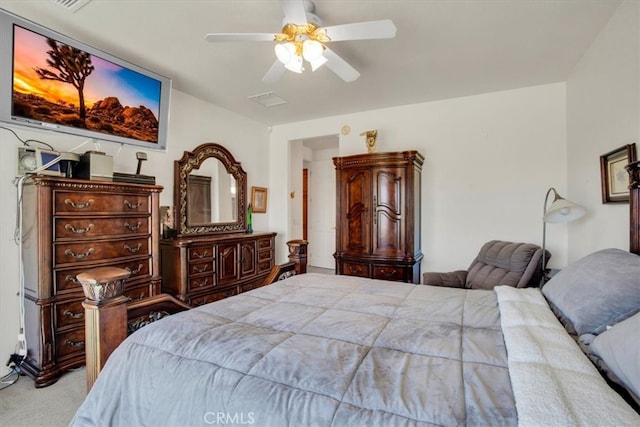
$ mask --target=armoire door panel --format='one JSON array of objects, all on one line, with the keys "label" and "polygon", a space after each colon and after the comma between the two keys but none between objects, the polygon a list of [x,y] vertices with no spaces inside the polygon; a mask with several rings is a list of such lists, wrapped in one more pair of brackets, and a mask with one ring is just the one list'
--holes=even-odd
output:
[{"label": "armoire door panel", "polygon": [[385,255],[394,256],[403,250],[402,228],[402,224],[398,217],[388,215],[387,212],[379,211],[377,217],[374,239],[373,253],[379,255]]},{"label": "armoire door panel", "polygon": [[365,208],[362,204],[354,205],[345,216],[347,223],[342,225],[346,227],[346,232],[343,233],[344,243],[344,247],[349,251],[364,252],[368,252],[370,248],[369,230],[370,226],[369,215],[369,210]]},{"label": "armoire door panel", "polygon": [[395,168],[387,167],[383,169],[374,169],[374,206],[375,216],[373,232],[373,243],[372,254],[383,256],[402,256],[404,249],[403,211],[404,207],[403,193],[404,177],[404,168]]},{"label": "armoire door panel", "polygon": [[369,253],[371,249],[370,229],[371,223],[370,219],[371,213],[370,203],[371,198],[370,193],[371,183],[370,172],[358,170],[351,173],[346,177],[346,202],[344,205],[346,209],[342,217],[346,220],[340,225],[344,227],[342,235],[343,237],[343,245],[347,251]]},{"label": "armoire door panel", "polygon": [[374,202],[376,210],[383,209],[389,212],[393,212],[395,215],[400,216],[402,212],[403,204],[401,199],[402,195],[402,189],[404,174],[402,169],[386,169],[375,171],[375,198]]}]

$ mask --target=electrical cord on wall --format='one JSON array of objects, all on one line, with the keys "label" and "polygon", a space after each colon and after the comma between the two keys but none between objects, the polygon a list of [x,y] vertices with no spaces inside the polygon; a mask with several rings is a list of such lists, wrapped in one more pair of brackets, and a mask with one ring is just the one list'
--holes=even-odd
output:
[{"label": "electrical cord on wall", "polygon": [[16,180],[17,196],[16,229],[14,233],[14,240],[17,244],[19,248],[19,290],[18,294],[19,298],[19,329],[15,351],[10,357],[7,365],[13,365],[16,370],[20,370],[20,366],[27,355],[27,344],[25,332],[25,288],[24,267],[22,247],[23,243],[22,235],[23,231],[23,220],[22,209],[23,191],[24,181],[29,177],[26,175],[20,177]]},{"label": "electrical cord on wall", "polygon": [[8,131],[12,133],[23,145],[27,147],[31,147],[30,143],[28,142],[33,142],[38,143],[44,145],[50,149],[51,150],[53,150],[53,147],[49,144],[45,142],[39,140],[31,139],[24,140],[18,136],[18,134],[13,130],[9,128],[0,125],[0,129],[3,129]]}]

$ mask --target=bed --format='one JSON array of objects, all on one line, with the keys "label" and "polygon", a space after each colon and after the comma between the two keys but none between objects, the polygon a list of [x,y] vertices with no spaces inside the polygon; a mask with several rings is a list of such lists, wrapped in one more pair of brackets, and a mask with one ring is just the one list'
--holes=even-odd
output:
[{"label": "bed", "polygon": [[634,406],[640,392],[640,350],[636,334],[640,325],[640,265],[638,164],[631,166],[631,252],[611,248],[597,251],[561,270],[543,289],[498,287],[493,290],[472,290],[415,285],[346,276],[303,274],[230,298],[169,316],[150,324],[130,335],[111,355],[70,425],[262,425],[366,426],[543,425],[640,425],[640,416]]}]

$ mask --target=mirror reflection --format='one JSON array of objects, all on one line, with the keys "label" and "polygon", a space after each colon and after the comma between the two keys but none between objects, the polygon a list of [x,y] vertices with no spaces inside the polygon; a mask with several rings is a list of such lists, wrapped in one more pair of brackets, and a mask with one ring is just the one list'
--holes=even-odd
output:
[{"label": "mirror reflection", "polygon": [[237,220],[237,201],[236,190],[237,186],[236,179],[226,171],[226,166],[216,159],[210,158],[203,162],[198,169],[194,169],[188,176],[188,225],[197,225],[225,222],[233,222]]},{"label": "mirror reflection", "polygon": [[215,143],[206,143],[198,146],[192,151],[185,151],[181,159],[174,161],[174,214],[177,234],[179,237],[192,235],[215,234],[246,231],[247,183],[246,174],[241,165],[225,147]]}]

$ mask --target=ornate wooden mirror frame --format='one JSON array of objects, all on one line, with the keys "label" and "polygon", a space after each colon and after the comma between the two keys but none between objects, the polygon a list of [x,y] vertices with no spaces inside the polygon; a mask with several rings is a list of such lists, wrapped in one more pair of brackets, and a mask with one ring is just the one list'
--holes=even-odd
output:
[{"label": "ornate wooden mirror frame", "polygon": [[[185,151],[181,159],[174,162],[174,212],[177,234],[181,236],[190,235],[210,234],[246,231],[246,205],[247,183],[246,174],[241,165],[226,148],[218,144],[212,143],[206,143],[197,147],[192,151]],[[236,221],[229,222],[194,224],[189,224],[189,177],[192,171],[198,170],[204,161],[211,158],[219,160],[225,167],[227,172],[236,179],[236,192],[237,208]]]}]

